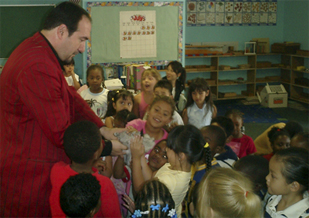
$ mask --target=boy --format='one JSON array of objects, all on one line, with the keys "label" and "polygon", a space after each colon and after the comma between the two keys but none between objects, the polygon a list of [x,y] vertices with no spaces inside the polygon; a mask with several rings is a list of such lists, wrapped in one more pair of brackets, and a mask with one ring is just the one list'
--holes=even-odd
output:
[{"label": "boy", "polygon": [[[159,96],[159,95],[163,96],[167,96],[173,99],[172,91],[173,89],[172,84],[167,80],[161,79],[163,80],[159,80],[154,87],[154,92],[155,96]],[[169,124],[169,131],[174,127],[178,125],[184,125],[182,118],[176,110],[175,110],[172,117],[172,121]],[[143,120],[146,120],[148,115],[148,113],[147,112],[143,118]]]},{"label": "boy", "polygon": [[256,194],[263,200],[265,195],[267,191],[267,188],[266,179],[265,179],[269,172],[269,162],[264,158],[262,156],[250,155],[251,156],[246,156],[238,160],[234,165],[234,169],[243,173],[248,178],[251,180],[254,186],[253,189]]},{"label": "boy", "polygon": [[102,142],[100,133],[98,127],[93,123],[89,121],[79,121],[68,127],[64,134],[64,149],[67,155],[70,159],[72,163],[68,164],[61,162],[56,163],[52,168],[50,177],[51,177],[52,192],[49,199],[50,203],[51,211],[53,217],[67,217],[61,209],[59,200],[60,190],[61,187],[69,177],[82,173],[89,173],[96,177],[101,186],[101,201],[102,205],[96,216],[101,217],[121,217],[120,209],[117,194],[113,184],[110,179],[99,174],[97,169],[93,168],[93,166],[100,156],[102,149]]},{"label": "boy", "polygon": [[216,153],[214,157],[215,157],[218,163],[221,167],[230,168],[234,168],[232,167],[234,163],[234,162],[238,160],[238,158],[234,151],[228,146],[226,144],[230,142],[233,137],[232,134],[234,130],[234,126],[233,121],[229,118],[221,116],[217,116],[217,117],[212,119],[211,124],[212,125],[218,126],[222,128],[225,132],[226,135],[225,146],[221,147],[217,147]]},{"label": "boy", "polygon": [[67,216],[68,217],[93,217],[99,210],[101,206],[101,200],[100,202],[101,192],[101,186],[98,180],[93,175],[86,173],[81,173],[70,177],[62,186],[60,192],[60,204],[62,209]]}]

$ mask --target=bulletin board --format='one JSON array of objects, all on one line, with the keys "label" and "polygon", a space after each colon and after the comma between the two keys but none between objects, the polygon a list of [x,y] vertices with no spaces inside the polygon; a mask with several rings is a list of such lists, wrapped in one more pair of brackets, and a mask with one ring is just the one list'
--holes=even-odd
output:
[{"label": "bulletin board", "polygon": [[21,5],[0,5],[0,58],[8,58],[14,49],[23,41],[27,38],[31,36],[36,32],[41,30],[43,26],[43,22],[48,14],[55,6],[54,4],[46,5],[42,4],[40,5],[29,5],[25,6]]},{"label": "bulletin board", "polygon": [[[182,61],[183,46],[182,43],[183,23],[182,19],[183,7],[183,2],[105,2],[101,3],[97,2],[87,2],[87,9],[92,18],[92,27],[91,38],[88,43],[87,48],[87,67],[93,63],[107,66],[124,62],[143,63],[147,62],[156,65],[161,65],[173,60]],[[133,44],[134,48],[138,49],[138,52],[131,55],[123,48],[129,41],[134,39],[138,37],[138,43]],[[130,18],[135,18],[133,26]]]},{"label": "bulletin board", "polygon": [[187,26],[275,26],[277,21],[277,0],[218,0],[212,1],[208,0],[204,1],[194,0],[187,0]]}]

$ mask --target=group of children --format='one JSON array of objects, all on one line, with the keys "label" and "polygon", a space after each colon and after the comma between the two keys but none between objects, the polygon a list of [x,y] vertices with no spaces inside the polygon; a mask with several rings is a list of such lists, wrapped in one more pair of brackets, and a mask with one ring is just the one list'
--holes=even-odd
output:
[{"label": "group of children", "polygon": [[[74,210],[78,213],[75,205],[83,206],[87,216],[119,217],[123,216],[140,217],[260,217],[280,217],[283,213],[287,217],[305,217],[309,215],[308,180],[308,134],[301,131],[293,137],[292,133],[288,133],[288,129],[296,129],[295,123],[289,122],[282,128],[274,127],[267,132],[272,152],[253,155],[257,150],[253,140],[242,132],[243,121],[241,112],[234,110],[229,111],[223,116],[217,116],[217,110],[213,102],[210,89],[205,79],[199,78],[192,81],[189,87],[186,108],[181,112],[177,106],[180,93],[184,90],[185,70],[179,62],[174,61],[168,64],[167,76],[161,80],[160,74],[154,69],[145,70],[142,75],[142,92],[134,96],[128,90],[117,90],[109,91],[103,86],[104,74],[102,67],[94,64],[87,69],[87,88],[81,92],[82,97],[86,100],[98,116],[102,118],[108,128],[125,128],[129,132],[137,131],[141,134],[131,139],[130,146],[132,160],[130,164],[126,164],[123,156],[115,157],[100,157],[102,148],[101,137],[97,128],[87,121],[82,121],[71,125],[66,132],[64,139],[64,148],[72,164],[56,163],[51,173],[51,178],[53,189],[50,199],[52,216],[70,216]],[[146,133],[155,140],[155,147],[146,153],[142,138]],[[84,202],[72,201],[68,198],[79,198],[73,195],[84,195]],[[86,186],[78,184],[82,177],[89,180]],[[96,180],[86,177],[85,173],[94,176]],[[92,193],[96,187],[97,196]],[[75,187],[78,193],[72,192]],[[101,188],[99,194],[98,181]]]}]

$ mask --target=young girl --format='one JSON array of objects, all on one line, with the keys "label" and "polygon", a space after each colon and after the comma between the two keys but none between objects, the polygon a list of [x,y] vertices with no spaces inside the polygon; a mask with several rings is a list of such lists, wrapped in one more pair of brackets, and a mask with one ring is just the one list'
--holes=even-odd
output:
[{"label": "young girl", "polygon": [[233,138],[232,139],[227,145],[231,147],[238,157],[241,158],[248,155],[256,152],[256,149],[252,138],[248,136],[243,134],[241,131],[241,127],[243,126],[243,122],[242,113],[238,110],[233,109],[231,110],[230,110],[225,113],[225,117],[229,118],[233,121],[234,125],[234,130],[232,134]]},{"label": "young girl", "polygon": [[[156,178],[167,186],[175,202],[175,205],[178,218],[181,214],[181,204],[188,190],[191,176],[191,165],[203,158],[201,157],[208,156],[204,153],[210,153],[209,147],[205,147],[205,142],[201,133],[197,128],[191,125],[184,126],[177,126],[170,132],[167,141],[167,146],[166,151],[169,163],[167,163],[154,173],[147,164],[144,155],[142,141],[140,137],[136,137],[131,144],[132,160],[132,166],[133,184],[135,191],[139,191],[141,189],[143,182],[152,178]],[[206,160],[208,163],[212,160]]]},{"label": "young girl", "polygon": [[174,218],[176,217],[175,208],[175,203],[170,193],[168,188],[161,182],[157,180],[150,180],[144,184],[141,190],[136,197],[135,205],[135,209],[132,213],[132,218],[142,217],[146,218],[169,217]]},{"label": "young girl", "polygon": [[124,109],[126,109],[130,112],[132,111],[134,100],[133,94],[129,91],[125,90],[112,90],[114,91],[109,91],[108,96],[109,101],[108,102],[108,108],[104,118],[105,118],[105,125],[110,128],[111,128],[115,127],[114,122],[115,115],[120,111]]},{"label": "young girl", "polygon": [[210,125],[211,119],[215,117],[217,113],[217,109],[213,102],[211,93],[210,89],[206,80],[202,78],[195,78],[191,83],[189,87],[189,92],[188,92],[186,108],[184,109],[182,114],[183,118],[184,124],[191,124],[195,126],[199,129],[204,126]]},{"label": "young girl", "polygon": [[265,211],[265,217],[284,217],[303,218],[309,216],[309,200],[308,196],[309,182],[309,164],[308,162],[309,152],[302,148],[289,148],[278,151],[271,159],[269,165],[269,173],[266,178],[268,188],[268,192],[272,195],[269,199]]},{"label": "young girl", "polygon": [[176,103],[177,106],[180,98],[180,95],[185,88],[186,76],[186,72],[181,63],[177,61],[171,61],[167,66],[166,77],[163,77],[163,79],[166,79],[171,82],[173,89],[172,88],[172,93],[174,100]]},{"label": "young girl", "polygon": [[229,168],[217,168],[209,171],[203,179],[199,185],[198,190],[198,196],[196,212],[198,217],[216,218],[218,217],[257,218],[261,218],[261,202],[258,196],[253,192],[252,185],[251,181],[244,176],[244,175]]},{"label": "young girl", "polygon": [[172,119],[172,118],[174,111],[175,105],[174,100],[166,96],[157,96],[153,101],[151,105],[147,108],[148,114],[147,120],[145,121],[146,120],[137,119],[132,121],[127,124],[127,127],[132,127],[136,130],[141,132],[143,134],[142,135],[147,133],[149,136],[154,138],[156,144],[163,139],[167,139],[168,134],[164,128],[163,127],[169,123]]},{"label": "young girl", "polygon": [[78,75],[74,72],[74,68],[75,62],[73,58],[70,63],[67,63],[62,66],[64,66],[64,70],[63,73],[67,82],[69,86],[73,86],[77,91],[82,85],[82,84],[80,80]]},{"label": "young girl", "polygon": [[81,92],[80,94],[83,99],[86,100],[89,105],[92,109],[100,118],[104,117],[107,110],[107,94],[109,90],[103,88],[104,77],[104,73],[103,68],[99,65],[91,65],[87,70],[87,84],[89,88]]},{"label": "young girl", "polygon": [[290,138],[289,134],[285,129],[281,129],[276,127],[274,127],[268,132],[268,136],[273,152],[269,154],[262,156],[265,158],[269,161],[274,154],[278,151],[290,147]]},{"label": "young girl", "polygon": [[141,83],[142,89],[141,93],[137,94],[134,98],[134,102],[133,111],[137,117],[143,119],[145,113],[147,108],[152,102],[154,98],[154,92],[153,92],[155,84],[161,79],[161,76],[157,70],[152,68],[150,69],[146,69],[142,74],[142,79]]}]

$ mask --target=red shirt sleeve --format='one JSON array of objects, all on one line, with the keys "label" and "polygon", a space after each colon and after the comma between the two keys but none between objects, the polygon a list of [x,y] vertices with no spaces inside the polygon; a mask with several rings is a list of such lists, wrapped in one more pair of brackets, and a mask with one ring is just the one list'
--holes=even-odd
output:
[{"label": "red shirt sleeve", "polygon": [[119,202],[117,193],[115,188],[113,184],[110,179],[97,173],[93,174],[93,175],[97,177],[97,178],[100,182],[101,188],[101,207],[99,211],[95,216],[98,217],[117,217],[121,218],[122,216],[121,215]]}]

